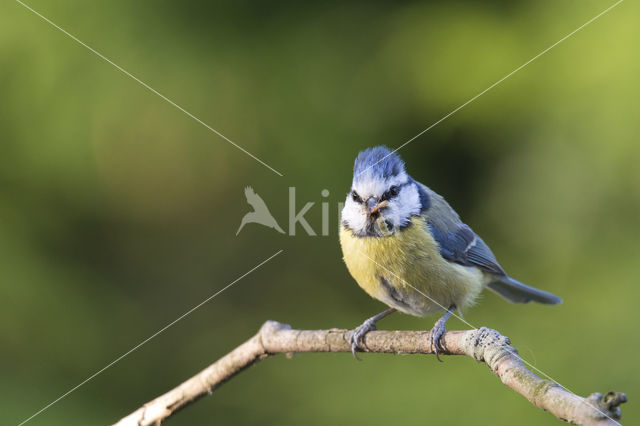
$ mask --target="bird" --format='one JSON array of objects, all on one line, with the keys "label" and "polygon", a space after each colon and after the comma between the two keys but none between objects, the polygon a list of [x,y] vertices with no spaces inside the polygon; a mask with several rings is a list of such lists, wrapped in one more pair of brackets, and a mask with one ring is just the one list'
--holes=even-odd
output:
[{"label": "bird", "polygon": [[245,214],[242,219],[239,227],[236,233],[236,237],[243,227],[248,223],[257,223],[274,229],[280,233],[285,233],[278,224],[275,219],[271,214],[264,200],[254,191],[252,187],[248,186],[245,189],[245,196],[249,205],[253,207],[254,211]]},{"label": "bird", "polygon": [[430,334],[430,344],[438,360],[444,349],[442,337],[446,331],[446,321],[457,311],[463,311],[472,305],[485,287],[513,303],[527,303],[532,301],[553,306],[562,302],[561,297],[524,284],[509,276],[500,265],[489,247],[459,216],[441,195],[412,178],[406,171],[405,164],[398,154],[385,146],[377,146],[361,151],[355,159],[352,184],[341,212],[339,238],[344,261],[349,272],[360,287],[371,296],[389,306],[386,310],[365,320],[350,336],[352,356],[359,359],[356,353],[368,332],[376,329],[376,322],[397,311],[419,317],[445,311],[435,323]]}]

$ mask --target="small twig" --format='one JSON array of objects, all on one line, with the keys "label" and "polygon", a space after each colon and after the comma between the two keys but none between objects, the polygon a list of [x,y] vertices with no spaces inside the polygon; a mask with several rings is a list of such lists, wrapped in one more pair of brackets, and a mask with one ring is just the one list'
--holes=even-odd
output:
[{"label": "small twig", "polygon": [[[542,379],[527,369],[508,339],[496,331],[484,328],[464,331],[449,331],[443,337],[445,350],[444,355],[465,355],[484,362],[500,378],[503,383],[525,397],[536,406],[551,413],[560,419],[576,424],[589,425],[617,425],[621,415],[620,404],[627,402],[626,394],[611,391],[605,395],[594,393],[585,398],[569,392],[556,383]],[[316,352],[350,352],[350,330],[293,330],[290,326],[273,321],[267,321],[256,335],[199,373],[172,390],[153,400],[119,421],[116,425],[159,425],[162,421],[198,398],[211,392],[238,373],[266,357],[279,353]],[[365,336],[366,352],[405,354],[433,354],[428,331],[372,331]]]}]

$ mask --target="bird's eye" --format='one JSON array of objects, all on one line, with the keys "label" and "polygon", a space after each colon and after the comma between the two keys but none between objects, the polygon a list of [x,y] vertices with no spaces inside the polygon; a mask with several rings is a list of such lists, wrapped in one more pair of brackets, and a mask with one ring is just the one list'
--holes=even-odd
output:
[{"label": "bird's eye", "polygon": [[355,190],[351,192],[351,196],[354,202],[362,203],[362,199],[361,198],[357,193]]},{"label": "bird's eye", "polygon": [[395,186],[391,186],[382,196],[381,199],[384,200],[388,200],[398,195],[399,193],[399,187],[394,185]]}]

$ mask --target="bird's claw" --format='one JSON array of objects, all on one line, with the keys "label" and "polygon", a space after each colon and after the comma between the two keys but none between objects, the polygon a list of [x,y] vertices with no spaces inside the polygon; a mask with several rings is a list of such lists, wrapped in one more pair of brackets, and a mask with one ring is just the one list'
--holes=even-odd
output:
[{"label": "bird's claw", "polygon": [[354,329],[353,333],[350,339],[351,347],[351,351],[353,355],[356,360],[361,360],[357,355],[358,348],[365,348],[360,346],[360,342],[364,343],[364,338],[367,333],[371,331],[377,330],[375,323],[372,319],[367,319],[361,325]]},{"label": "bird's claw", "polygon": [[440,358],[439,354],[446,351],[443,342],[442,338],[446,330],[444,321],[438,320],[434,325],[430,333],[430,342],[435,354],[438,361],[443,362]]}]

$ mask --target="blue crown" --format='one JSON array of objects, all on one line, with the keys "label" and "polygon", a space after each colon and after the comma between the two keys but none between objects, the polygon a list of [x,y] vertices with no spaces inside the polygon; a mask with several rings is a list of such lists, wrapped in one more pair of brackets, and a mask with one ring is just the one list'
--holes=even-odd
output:
[{"label": "blue crown", "polygon": [[373,177],[386,179],[397,175],[404,171],[404,163],[398,155],[385,146],[376,146],[360,152],[357,157],[354,164],[354,181],[360,180]]}]

